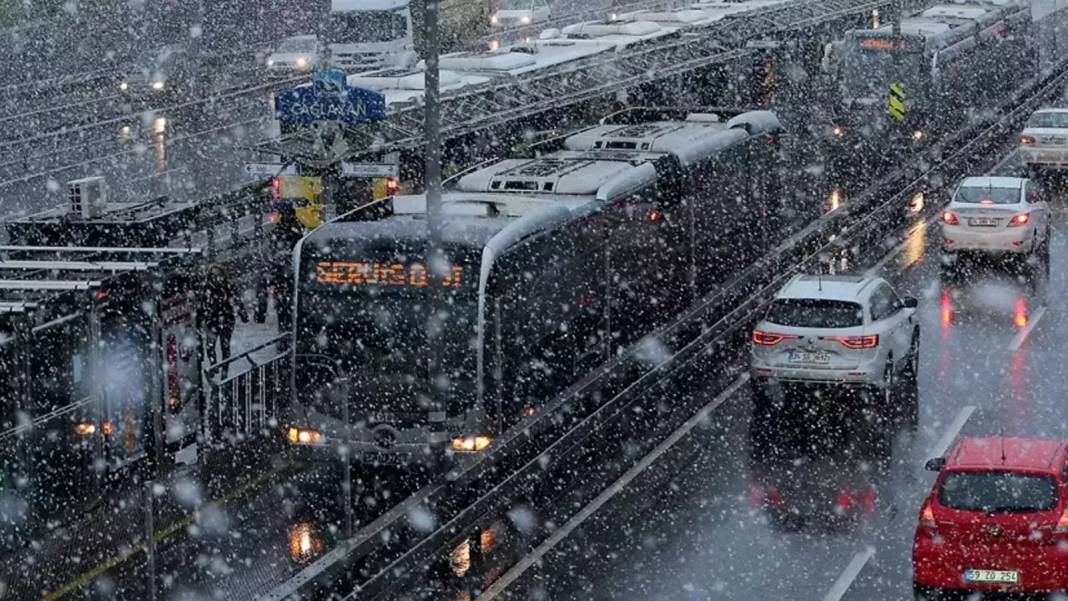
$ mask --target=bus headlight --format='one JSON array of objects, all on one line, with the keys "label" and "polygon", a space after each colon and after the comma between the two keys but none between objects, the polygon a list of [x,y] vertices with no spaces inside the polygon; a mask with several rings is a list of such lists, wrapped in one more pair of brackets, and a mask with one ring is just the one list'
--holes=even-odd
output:
[{"label": "bus headlight", "polygon": [[129,85],[127,82],[123,81],[124,82],[121,82],[119,86],[120,90],[125,92],[129,89]]},{"label": "bus headlight", "polygon": [[163,81],[154,81],[151,85],[152,89],[158,91],[163,90],[164,86],[165,85]]},{"label": "bus headlight", "polygon": [[458,452],[478,452],[484,450],[492,441],[492,437],[483,435],[465,435],[452,437],[451,446],[452,450]]},{"label": "bus headlight", "polygon": [[287,439],[291,444],[318,445],[323,443],[325,439],[319,431],[312,429],[302,428],[290,426],[287,432]]}]

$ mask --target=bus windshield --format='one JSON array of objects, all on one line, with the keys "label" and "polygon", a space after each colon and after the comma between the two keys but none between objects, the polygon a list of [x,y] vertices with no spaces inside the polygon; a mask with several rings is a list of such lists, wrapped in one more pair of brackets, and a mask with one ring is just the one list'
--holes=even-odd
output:
[{"label": "bus windshield", "polygon": [[922,53],[908,52],[900,50],[883,48],[890,41],[877,38],[851,38],[844,50],[843,97],[850,98],[881,97],[886,95],[890,82],[901,82],[909,92],[915,93],[923,79],[924,58]]},{"label": "bus windshield", "polygon": [[[298,293],[298,354],[318,356],[327,360],[377,403],[388,398],[395,411],[417,411],[418,401],[428,386],[428,358],[433,352],[448,382],[448,388],[474,388],[479,259],[477,251],[452,252],[445,274],[429,275],[421,259],[422,253],[413,249],[398,248],[393,251],[345,249],[344,257],[309,258],[302,268],[302,289]],[[445,321],[437,347],[430,350],[427,335],[433,287],[437,287]]]},{"label": "bus windshield", "polygon": [[407,33],[407,25],[405,16],[401,13],[382,11],[356,11],[352,12],[337,12],[331,13],[330,22],[330,42],[344,44],[386,42],[391,41],[405,37]]}]

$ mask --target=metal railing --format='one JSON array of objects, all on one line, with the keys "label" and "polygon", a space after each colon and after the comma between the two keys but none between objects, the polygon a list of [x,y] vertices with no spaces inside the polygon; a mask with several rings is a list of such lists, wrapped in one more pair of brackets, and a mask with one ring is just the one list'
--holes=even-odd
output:
[{"label": "metal railing", "polygon": [[[264,342],[242,353],[204,369],[204,409],[202,417],[203,440],[210,446],[214,443],[238,444],[255,437],[277,435],[277,420],[282,410],[288,406],[291,362],[287,348],[292,334],[284,333]],[[258,360],[253,355],[268,353],[266,358]],[[234,374],[229,373],[231,368],[246,368]]]}]

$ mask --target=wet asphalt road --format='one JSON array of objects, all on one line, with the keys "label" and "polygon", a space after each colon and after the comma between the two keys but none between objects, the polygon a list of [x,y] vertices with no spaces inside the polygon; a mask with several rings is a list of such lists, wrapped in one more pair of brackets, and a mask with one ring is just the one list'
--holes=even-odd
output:
[{"label": "wet asphalt road", "polygon": [[[830,432],[832,444],[818,453],[848,481],[861,481],[874,487],[877,497],[875,511],[842,528],[813,523],[782,529],[751,498],[751,484],[759,481],[757,465],[750,460],[748,432],[750,400],[748,386],[742,386],[715,411],[710,422],[679,444],[689,446],[692,459],[666,488],[633,500],[621,495],[549,552],[539,565],[527,571],[502,598],[695,600],[810,599],[884,600],[911,598],[911,542],[920,505],[935,476],[922,470],[924,461],[959,435],[1012,435],[1068,439],[1068,411],[1063,400],[1068,377],[1063,368],[1063,342],[1068,334],[1068,270],[1068,238],[1068,196],[1062,192],[1054,207],[1051,279],[1033,290],[1027,282],[1000,269],[964,270],[958,280],[941,281],[938,223],[915,225],[895,252],[877,265],[859,265],[888,279],[901,294],[918,297],[921,329],[920,427],[914,434],[903,430],[896,435],[892,460],[882,467],[857,460],[853,449],[860,443],[841,431]],[[826,437],[814,424],[805,424],[809,441]],[[1000,168],[1001,175],[1020,171],[1013,158]],[[837,490],[823,496],[823,503],[833,503]],[[803,479],[808,472],[798,467],[792,476]]]}]

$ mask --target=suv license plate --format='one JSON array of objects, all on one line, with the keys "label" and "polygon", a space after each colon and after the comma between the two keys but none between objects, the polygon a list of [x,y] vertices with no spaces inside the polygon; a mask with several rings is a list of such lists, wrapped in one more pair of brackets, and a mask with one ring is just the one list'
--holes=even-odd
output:
[{"label": "suv license plate", "polygon": [[1014,584],[1018,583],[1019,577],[1018,571],[970,569],[964,572],[964,578],[966,582],[989,583]]},{"label": "suv license plate", "polygon": [[992,218],[970,218],[968,222],[970,226],[981,227],[994,227],[998,225],[998,219]]},{"label": "suv license plate", "polygon": [[411,463],[411,454],[406,452],[402,453],[386,453],[374,451],[362,453],[362,462],[377,465],[405,465]]},{"label": "suv license plate", "polygon": [[822,351],[804,351],[794,350],[789,352],[789,362],[794,363],[825,364],[830,363],[830,355]]}]

